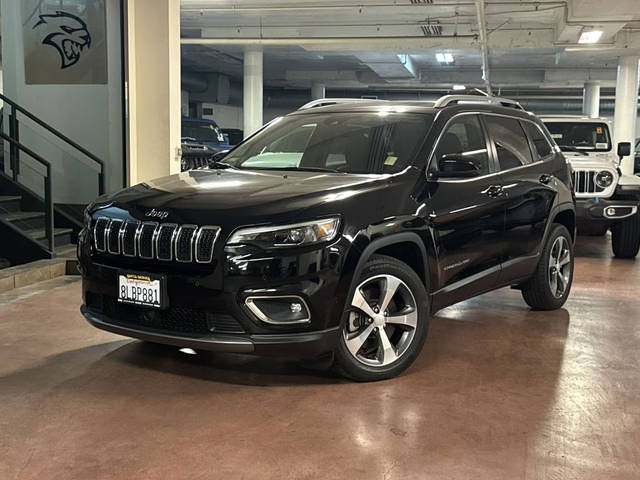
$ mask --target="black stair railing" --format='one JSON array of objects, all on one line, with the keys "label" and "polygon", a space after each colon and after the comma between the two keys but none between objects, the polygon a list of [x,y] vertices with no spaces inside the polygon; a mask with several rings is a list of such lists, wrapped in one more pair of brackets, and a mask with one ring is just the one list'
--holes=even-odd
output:
[{"label": "black stair railing", "polygon": [[55,253],[54,222],[54,205],[52,195],[52,183],[51,164],[39,155],[20,143],[20,142],[0,130],[0,138],[10,143],[10,149],[20,152],[21,151],[28,155],[33,159],[45,167],[46,171],[44,178],[44,203],[45,225],[45,231],[47,242],[47,247],[51,253]]},{"label": "black stair railing", "polygon": [[[0,94],[0,99],[4,101],[9,107],[9,133],[8,137],[3,133],[2,138],[14,140],[13,142],[9,140],[10,144],[9,152],[10,156],[9,162],[13,176],[13,180],[17,182],[20,171],[20,151],[27,153],[23,148],[20,148],[20,123],[18,117],[18,112],[31,120],[71,147],[80,152],[93,161],[100,167],[98,175],[98,192],[100,196],[105,193],[105,162],[99,158],[30,112],[2,94]],[[43,157],[38,156],[41,161]],[[35,157],[29,153],[30,156]]]}]

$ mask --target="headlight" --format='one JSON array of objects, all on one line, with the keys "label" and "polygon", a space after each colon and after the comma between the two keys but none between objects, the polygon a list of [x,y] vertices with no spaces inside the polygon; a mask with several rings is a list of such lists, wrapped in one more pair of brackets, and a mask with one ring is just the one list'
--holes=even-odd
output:
[{"label": "headlight", "polygon": [[614,178],[613,174],[609,171],[603,171],[598,172],[595,176],[595,182],[598,187],[605,189],[610,186],[613,182]]},{"label": "headlight", "polygon": [[237,231],[230,238],[227,243],[229,245],[250,243],[265,247],[274,247],[305,246],[333,240],[337,236],[339,225],[339,218],[324,219],[296,224],[255,228],[244,228]]}]

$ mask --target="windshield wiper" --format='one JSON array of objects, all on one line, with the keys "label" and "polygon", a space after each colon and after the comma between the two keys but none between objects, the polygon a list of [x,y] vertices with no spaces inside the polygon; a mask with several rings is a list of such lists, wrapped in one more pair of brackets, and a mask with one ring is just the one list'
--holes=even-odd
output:
[{"label": "windshield wiper", "polygon": [[589,156],[588,155],[585,151],[574,147],[563,145],[559,145],[560,149],[563,151],[579,153],[585,156]]},{"label": "windshield wiper", "polygon": [[240,168],[251,169],[267,170],[290,171],[307,171],[318,172],[341,173],[345,173],[339,171],[335,169],[320,167],[297,167],[293,166],[289,167],[278,167],[256,166],[254,167],[250,166],[248,167],[242,167]]}]

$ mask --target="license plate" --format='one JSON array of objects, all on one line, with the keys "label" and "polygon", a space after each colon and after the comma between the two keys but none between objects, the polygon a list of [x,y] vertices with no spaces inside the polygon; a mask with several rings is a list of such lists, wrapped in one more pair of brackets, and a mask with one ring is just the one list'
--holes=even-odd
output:
[{"label": "license plate", "polygon": [[118,295],[118,302],[147,307],[162,308],[166,302],[164,301],[165,291],[165,278],[142,273],[125,273],[123,272],[119,274]]}]

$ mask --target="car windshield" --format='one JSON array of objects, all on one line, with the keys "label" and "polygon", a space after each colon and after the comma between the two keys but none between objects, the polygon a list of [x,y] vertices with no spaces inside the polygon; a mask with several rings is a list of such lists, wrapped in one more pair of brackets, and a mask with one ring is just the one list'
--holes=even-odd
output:
[{"label": "car windshield", "polygon": [[183,120],[181,126],[182,130],[181,135],[183,139],[199,142],[205,142],[222,143],[224,140],[224,136],[214,121],[203,121]]},{"label": "car windshield", "polygon": [[575,150],[596,151],[611,151],[611,145],[608,126],[604,123],[598,122],[546,122],[545,124],[556,142],[562,150],[567,151]]},{"label": "car windshield", "polygon": [[395,173],[410,165],[432,120],[432,115],[385,112],[381,113],[308,113],[280,118],[230,152],[224,159],[225,163],[238,168],[325,171],[372,174]]}]

